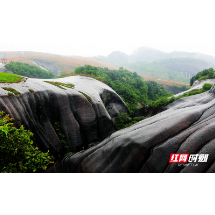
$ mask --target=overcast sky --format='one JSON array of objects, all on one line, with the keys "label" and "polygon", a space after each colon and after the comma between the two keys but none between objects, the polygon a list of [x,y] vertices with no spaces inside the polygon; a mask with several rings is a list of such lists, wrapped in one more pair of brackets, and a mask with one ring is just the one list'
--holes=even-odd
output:
[{"label": "overcast sky", "polygon": [[29,51],[42,52],[54,54],[65,55],[70,55],[86,57],[92,57],[100,55],[106,56],[110,54],[111,52],[115,51],[119,51],[123,52],[128,55],[132,54],[134,50],[140,47],[149,47],[160,50],[166,52],[180,51],[191,52],[197,52],[210,55],[215,56],[215,43],[0,43],[0,51]]}]

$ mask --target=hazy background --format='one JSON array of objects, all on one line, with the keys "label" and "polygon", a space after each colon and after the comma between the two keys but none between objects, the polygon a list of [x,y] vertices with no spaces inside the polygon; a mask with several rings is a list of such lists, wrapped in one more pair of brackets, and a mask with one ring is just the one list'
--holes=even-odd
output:
[{"label": "hazy background", "polygon": [[114,51],[119,51],[123,52],[128,55],[132,54],[134,50],[140,47],[148,47],[156,49],[164,52],[183,51],[192,53],[193,52],[205,54],[215,56],[215,43],[0,43],[0,51],[31,51],[48,53],[55,54],[64,55],[77,56],[88,57],[92,57],[100,55],[107,56]]}]

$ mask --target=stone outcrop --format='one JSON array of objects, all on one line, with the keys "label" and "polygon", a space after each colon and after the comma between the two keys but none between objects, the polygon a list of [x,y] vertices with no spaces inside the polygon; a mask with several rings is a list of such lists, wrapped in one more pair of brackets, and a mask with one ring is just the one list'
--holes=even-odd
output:
[{"label": "stone outcrop", "polygon": [[[73,155],[68,156],[58,162],[46,172],[82,172],[86,173],[95,172],[141,172],[164,172],[168,173],[173,172],[215,172],[215,93],[215,86],[213,86],[211,91],[178,100],[173,103],[164,111],[147,119],[141,121],[127,128],[117,131],[97,145],[85,151],[79,152]],[[208,161],[196,163],[196,166],[187,166],[169,163],[170,153],[208,154],[209,154]]]},{"label": "stone outcrop", "polygon": [[[128,111],[127,107],[120,97],[109,87],[105,84],[90,77],[76,76],[65,77],[67,78],[46,80],[29,78],[19,83],[14,83],[10,84],[6,83],[0,83],[0,111],[4,111],[10,115],[14,120],[16,126],[24,125],[25,128],[31,130],[34,134],[33,138],[35,143],[43,151],[49,150],[53,154],[55,158],[60,156],[62,152],[62,145],[55,129],[55,123],[59,123],[63,135],[65,135],[66,140],[69,144],[71,150],[74,152],[80,151],[83,147],[93,142],[101,141],[111,135],[116,130],[112,122],[112,118],[122,112],[126,112]],[[74,89],[63,86],[64,89],[43,81],[52,81],[75,85]],[[1,87],[11,87],[22,94],[12,96],[8,96],[8,92]],[[91,103],[84,94],[90,97],[92,101],[92,105]],[[107,112],[109,108],[111,111]]]},{"label": "stone outcrop", "polygon": [[[92,78],[80,76],[72,76],[67,78],[47,80],[75,85],[74,90],[63,85],[63,89],[39,79],[27,79],[19,83],[7,84],[0,83],[0,110],[10,114],[17,126],[23,125],[34,133],[34,142],[43,152],[48,150],[57,158],[61,153],[63,147],[57,134],[54,126],[56,122],[59,122],[62,132],[65,136],[71,150],[76,153],[57,160],[54,165],[48,168],[46,172],[66,172],[70,173],[81,172],[168,172],[215,172],[215,86],[212,87],[210,91],[200,94],[180,99],[170,104],[161,112],[151,117],[141,121],[125,129],[116,131],[113,125],[112,120],[120,113],[127,112],[128,110],[125,104],[119,96],[109,87],[103,83]],[[199,163],[197,166],[186,166],[175,164],[169,164],[170,153],[209,154],[208,161]],[[1,87],[11,87],[20,92],[21,94],[12,96],[8,96],[8,92]],[[79,151],[84,147],[94,142],[100,142],[100,143],[86,150]],[[88,99],[84,94],[89,95]],[[92,103],[89,100],[90,96]]]}]

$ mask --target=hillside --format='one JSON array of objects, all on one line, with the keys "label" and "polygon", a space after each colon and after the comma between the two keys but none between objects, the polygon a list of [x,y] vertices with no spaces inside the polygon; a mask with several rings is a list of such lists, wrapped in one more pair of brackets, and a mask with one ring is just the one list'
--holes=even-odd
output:
[{"label": "hillside", "polygon": [[83,67],[77,67],[73,74],[66,74],[58,77],[65,77],[71,75],[79,75],[92,77],[105,83],[113,89],[121,97],[128,107],[130,114],[131,114],[138,109],[149,103],[158,99],[165,96],[170,96],[173,94],[166,90],[159,84],[153,81],[146,81],[141,78],[137,73],[133,73],[125,69],[121,68],[118,70],[109,70],[106,68],[93,67],[93,66],[88,65]]},{"label": "hillside", "polygon": [[126,67],[128,70],[135,71],[139,74],[154,77],[177,81],[184,81],[188,83],[190,78],[203,69],[207,69],[215,65],[215,57],[198,53],[179,52],[175,52],[167,53],[154,49],[145,47],[141,47],[134,51],[131,55],[127,55],[119,51],[112,52],[108,57],[100,56],[94,58],[103,62],[108,62],[113,64],[119,67],[122,66]]},{"label": "hillside", "polygon": [[40,66],[48,70],[53,69],[54,73],[57,74],[70,73],[74,71],[77,66],[91,65],[93,66],[102,67],[106,67],[110,69],[116,69],[117,67],[105,62],[98,61],[94,59],[88,58],[77,58],[67,57],[59,55],[47,54],[48,53],[30,52],[0,52],[0,57],[5,57],[10,63],[10,61],[27,63],[33,65]]},{"label": "hillside", "polygon": [[[90,70],[91,75],[97,74],[97,78],[105,78],[107,73],[116,81],[120,78],[126,81],[130,75],[136,77],[134,82],[131,78],[130,82],[141,87],[143,83],[139,81],[136,74],[121,70],[115,72],[104,69],[87,66],[77,68],[77,75],[55,79],[42,79],[22,78],[11,83],[0,83],[0,111],[4,111],[11,117],[15,126],[22,129],[22,125],[33,133],[32,138],[35,147],[44,153],[49,153],[53,160],[52,164],[41,171],[46,172],[131,172],[215,172],[215,154],[214,109],[215,103],[214,98],[214,87],[203,93],[178,99],[164,107],[160,107],[158,114],[149,109],[147,118],[137,122],[137,116],[130,126],[117,131],[115,123],[119,116],[124,116],[129,113],[128,108],[122,98],[111,88],[106,84],[91,77],[85,77]],[[201,162],[197,161],[198,165],[179,165],[169,162],[171,153],[203,154],[209,155],[208,162]],[[202,87],[204,83],[214,83],[215,79],[199,81],[188,92],[193,92]],[[1,144],[7,145],[8,131],[1,129]],[[15,74],[1,73],[11,78],[16,78]],[[145,110],[152,108],[156,102],[143,108]],[[19,148],[15,148],[11,152],[13,156]],[[6,157],[5,152],[1,146],[0,151],[4,153],[2,156]],[[135,99],[132,94],[129,100]],[[3,161],[1,168],[5,166]],[[13,163],[18,167],[19,163]],[[0,122],[4,123],[5,118]],[[3,127],[8,129],[7,125]],[[80,75],[85,72],[84,76]]]},{"label": "hillside", "polygon": [[184,85],[188,87],[190,86],[188,83],[184,82],[175,81],[163,79],[158,78],[154,77],[147,76],[143,75],[139,75],[141,76],[146,80],[154,81],[158,83],[171,86],[175,85],[178,86],[182,86]]}]

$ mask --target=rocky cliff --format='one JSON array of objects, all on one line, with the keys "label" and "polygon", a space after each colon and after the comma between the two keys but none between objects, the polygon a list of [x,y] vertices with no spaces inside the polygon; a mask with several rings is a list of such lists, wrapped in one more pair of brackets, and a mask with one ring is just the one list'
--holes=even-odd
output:
[{"label": "rocky cliff", "polygon": [[[127,108],[125,104],[122,100],[113,90],[103,83],[88,77],[78,76],[72,76],[66,78],[49,80],[31,79],[30,78],[19,83],[7,84],[0,83],[0,110],[10,114],[14,119],[16,126],[23,125],[34,133],[34,142],[41,150],[45,151],[50,150],[57,160],[54,165],[47,170],[47,172],[157,172],[215,172],[215,86],[212,87],[210,91],[189,97],[180,99],[167,106],[166,110],[147,119],[141,121],[125,129],[116,131],[111,120],[120,113],[127,112]],[[187,166],[169,163],[170,153],[209,154],[208,162],[201,162],[196,166]],[[77,153],[58,159],[61,153],[63,147],[54,126],[57,121],[60,125],[61,129],[72,151]],[[18,95],[9,96],[7,91],[1,87],[10,87],[20,92]],[[82,147],[96,141],[101,143],[81,152]],[[58,82],[58,86],[45,82],[44,81]]]},{"label": "rocky cliff", "polygon": [[[92,78],[80,76],[70,76],[70,77],[58,79],[45,80],[28,78],[19,83],[0,83],[0,110],[9,114],[14,120],[16,126],[24,125],[25,128],[31,130],[34,134],[34,143],[43,151],[49,150],[55,157],[55,158],[60,156],[62,151],[62,145],[55,129],[55,124],[59,123],[63,135],[65,135],[66,140],[69,144],[70,150],[74,152],[80,151],[83,147],[93,142],[101,141],[109,136],[116,131],[115,127],[113,126],[112,119],[121,112],[128,112],[127,107],[120,97],[109,87],[105,84]],[[8,91],[2,88],[3,87],[12,88],[21,93],[20,94],[8,96]],[[61,83],[57,86],[43,81],[49,81]]]},{"label": "rocky cliff", "polygon": [[[209,92],[181,99],[171,104],[171,107],[161,113],[139,122],[125,129],[119,130],[108,137],[99,144],[85,151],[79,152],[73,155],[65,157],[63,160],[56,162],[54,166],[47,171],[50,172],[168,172],[215,172],[215,102],[215,85]],[[209,155],[207,162],[200,162],[195,165],[179,165],[176,163],[169,163],[171,153],[207,154]]]}]

